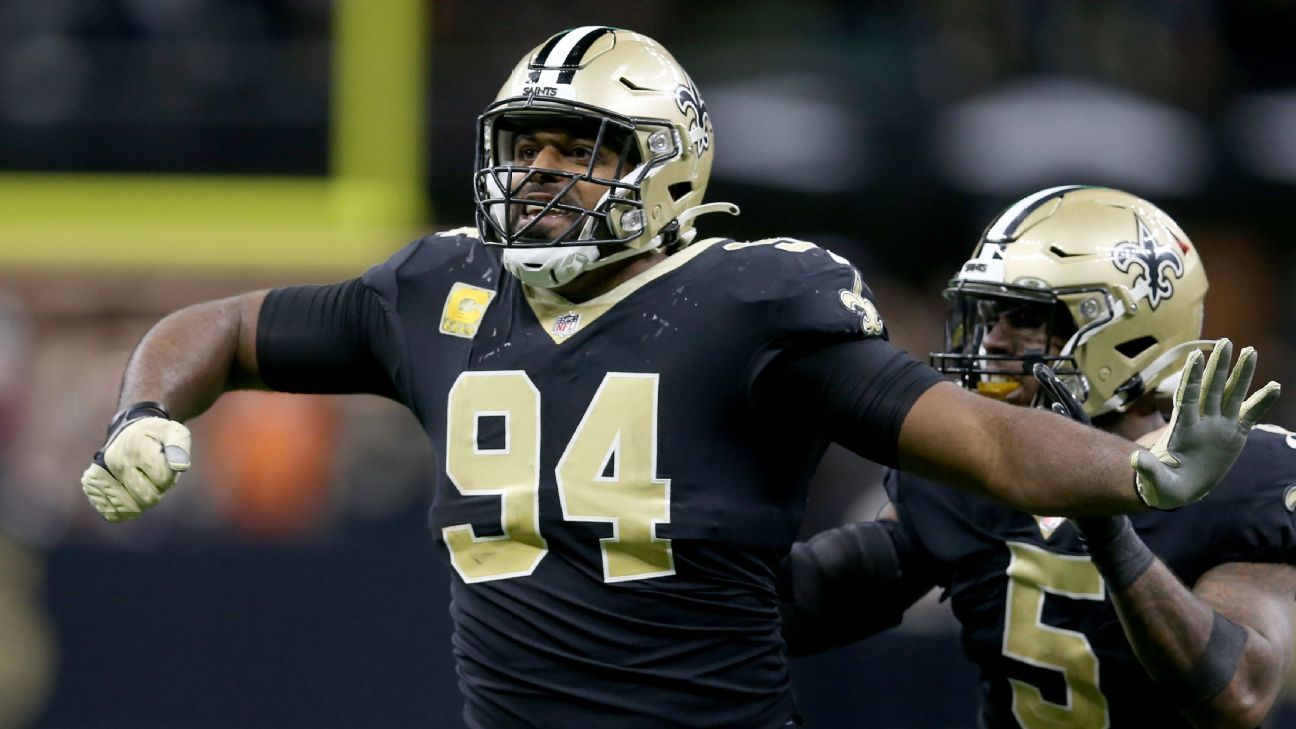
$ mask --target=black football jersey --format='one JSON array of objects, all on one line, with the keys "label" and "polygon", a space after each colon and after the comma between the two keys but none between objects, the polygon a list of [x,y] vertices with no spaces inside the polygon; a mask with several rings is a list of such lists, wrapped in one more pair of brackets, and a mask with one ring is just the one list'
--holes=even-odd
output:
[{"label": "black football jersey", "polygon": [[437,452],[439,467],[430,514],[430,528],[452,564],[453,644],[470,724],[485,727],[779,727],[795,713],[772,580],[774,569],[794,539],[804,509],[806,484],[826,445],[823,434],[801,422],[778,422],[752,408],[751,383],[777,353],[793,346],[883,336],[882,323],[856,270],[844,259],[806,242],[781,239],[745,243],[712,238],[692,245],[601,296],[577,306],[546,290],[528,289],[502,269],[499,253],[463,230],[419,240],[362,277],[381,300],[383,326],[369,334],[395,397],[412,408]]},{"label": "black football jersey", "polygon": [[[1146,674],[1130,648],[1102,580],[1069,520],[1037,518],[976,496],[899,472],[890,472],[885,483],[906,530],[927,553],[961,626],[964,652],[980,668],[982,727],[1188,727],[1186,722]],[[1153,511],[1129,515],[1135,529],[1151,550],[1186,584],[1191,586],[1212,567],[1231,562],[1296,563],[1296,437],[1278,428],[1259,426],[1252,432],[1238,461],[1218,486],[1204,499],[1173,512]]]}]

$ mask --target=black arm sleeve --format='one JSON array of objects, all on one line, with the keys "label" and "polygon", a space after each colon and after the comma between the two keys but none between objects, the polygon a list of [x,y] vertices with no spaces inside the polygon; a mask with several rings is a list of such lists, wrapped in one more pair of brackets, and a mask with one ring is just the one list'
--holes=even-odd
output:
[{"label": "black arm sleeve", "polygon": [[369,393],[400,399],[394,383],[397,370],[398,346],[381,297],[360,279],[351,279],[334,285],[289,287],[271,290],[262,304],[257,326],[257,361],[261,377],[273,390],[300,393]]},{"label": "black arm sleeve", "polygon": [[930,569],[931,558],[907,537],[898,523],[888,520],[848,524],[819,534],[807,541],[796,543],[781,565],[777,583],[784,636],[791,656],[807,655],[854,642],[900,624],[904,611],[936,584]]},{"label": "black arm sleeve", "polygon": [[841,342],[810,350],[789,350],[781,353],[761,371],[753,386],[753,400],[758,408],[766,409],[783,422],[816,423],[826,436],[865,458],[889,466],[896,466],[900,428],[912,405],[927,389],[944,379],[939,373],[883,340],[875,338]]}]

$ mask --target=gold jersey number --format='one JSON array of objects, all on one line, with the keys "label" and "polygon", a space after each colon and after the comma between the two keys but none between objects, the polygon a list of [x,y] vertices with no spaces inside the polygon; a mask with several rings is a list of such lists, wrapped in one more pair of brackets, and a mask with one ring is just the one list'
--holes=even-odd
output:
[{"label": "gold jersey number", "polygon": [[[471,523],[442,528],[452,564],[466,583],[521,577],[532,573],[549,551],[539,525],[541,395],[525,371],[463,372],[449,391],[445,467],[448,477],[462,495],[499,497],[502,534],[478,537]],[[615,582],[671,575],[675,572],[670,540],[656,538],[656,527],[670,520],[670,482],[656,477],[658,374],[607,373],[557,464],[555,474],[564,520],[610,523],[613,536],[600,540],[604,581]],[[494,448],[482,448],[478,433],[483,417],[503,418],[503,443]]]},{"label": "gold jersey number", "polygon": [[1073,599],[1102,601],[1105,597],[1105,589],[1099,573],[1088,557],[1059,555],[1029,544],[1008,542],[1011,558],[1007,572],[1008,580],[1003,649],[1004,655],[1031,665],[1060,672],[1066,681],[1066,704],[1058,704],[1045,700],[1037,687],[1017,679],[1009,679],[1012,693],[1012,712],[1021,726],[1027,729],[1106,729],[1110,723],[1107,700],[1099,688],[1099,661],[1087,637],[1079,632],[1050,626],[1042,622],[1043,605],[1049,594]]}]

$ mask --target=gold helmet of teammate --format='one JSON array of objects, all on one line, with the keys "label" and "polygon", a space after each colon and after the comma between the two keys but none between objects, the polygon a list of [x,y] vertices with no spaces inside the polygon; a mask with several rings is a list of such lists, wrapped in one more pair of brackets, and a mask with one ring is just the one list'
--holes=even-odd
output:
[{"label": "gold helmet of teammate", "polygon": [[[994,396],[1015,390],[1037,361],[1049,364],[1091,417],[1122,410],[1180,370],[1190,351],[1210,343],[1200,339],[1207,280],[1198,252],[1181,228],[1156,206],[1127,192],[1101,187],[1067,186],[1041,190],[1013,204],[989,225],[972,255],[944,292],[951,302],[944,351],[932,355],[933,365],[971,389]],[[1000,321],[1019,328],[1041,328],[1035,347],[1009,353],[987,344],[987,335]]]}]

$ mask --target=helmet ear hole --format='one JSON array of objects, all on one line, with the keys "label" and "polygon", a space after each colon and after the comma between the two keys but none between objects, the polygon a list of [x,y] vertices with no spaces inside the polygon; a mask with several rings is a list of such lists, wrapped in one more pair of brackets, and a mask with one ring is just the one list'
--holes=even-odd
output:
[{"label": "helmet ear hole", "polygon": [[693,184],[689,181],[683,181],[668,185],[668,191],[673,201],[678,202],[693,191]]},{"label": "helmet ear hole", "polygon": [[1120,354],[1129,359],[1133,359],[1145,351],[1157,345],[1157,339],[1150,336],[1144,336],[1128,340],[1114,347]]}]

